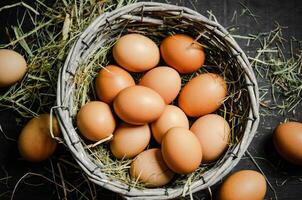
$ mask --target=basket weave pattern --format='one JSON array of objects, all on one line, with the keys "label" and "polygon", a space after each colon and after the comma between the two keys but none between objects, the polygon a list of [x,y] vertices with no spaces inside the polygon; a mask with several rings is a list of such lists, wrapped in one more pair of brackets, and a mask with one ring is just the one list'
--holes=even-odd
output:
[{"label": "basket weave pattern", "polygon": [[190,191],[194,192],[205,189],[213,185],[227,174],[237,164],[252,140],[258,127],[259,119],[259,98],[257,82],[248,60],[246,56],[236,42],[224,28],[219,24],[188,8],[159,3],[149,2],[140,2],[120,8],[110,13],[105,13],[98,17],[81,35],[70,51],[63,67],[60,72],[59,76],[57,92],[57,102],[58,108],[56,112],[65,142],[72,154],[80,166],[87,174],[90,180],[99,185],[112,191],[122,194],[127,198],[136,199],[163,199],[174,198],[182,195],[184,188],[180,187],[157,188],[140,190],[135,188],[130,188],[127,184],[114,180],[102,172],[102,166],[93,159],[86,151],[74,124],[74,120],[76,113],[73,108],[74,106],[73,91],[75,87],[74,81],[74,77],[81,63],[88,59],[89,55],[94,53],[107,43],[115,39],[125,27],[129,24],[137,22],[148,25],[161,26],[168,25],[172,22],[167,20],[167,16],[171,17],[175,16],[179,23],[192,24],[201,33],[201,37],[208,39],[210,43],[233,57],[243,74],[244,79],[249,101],[248,113],[242,136],[240,141],[229,149],[223,158],[219,160],[217,164],[204,172],[200,179],[192,183]]}]

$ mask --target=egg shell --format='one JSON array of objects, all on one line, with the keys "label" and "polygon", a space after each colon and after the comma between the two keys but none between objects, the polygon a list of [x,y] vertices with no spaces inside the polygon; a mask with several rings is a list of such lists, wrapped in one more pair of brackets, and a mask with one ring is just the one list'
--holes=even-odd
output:
[{"label": "egg shell", "polygon": [[274,145],[279,154],[286,160],[294,164],[302,166],[302,123],[296,122],[287,122],[277,126],[275,130],[273,135],[273,139]]},{"label": "egg shell", "polygon": [[202,46],[198,43],[191,37],[187,35],[181,34],[175,34],[177,35],[172,35],[165,38],[162,42],[160,46],[160,50],[162,57],[167,64],[167,65],[171,66],[176,69],[180,73],[191,73],[196,71],[203,66],[205,59],[205,54]]},{"label": "egg shell", "polygon": [[185,128],[175,127],[168,130],[168,131],[163,138],[161,146],[162,155],[166,163],[171,170],[177,173],[182,174],[188,174],[194,172],[198,168],[201,163],[202,159],[202,149],[198,139],[192,132]]},{"label": "egg shell", "polygon": [[125,70],[117,66],[113,65],[109,65],[104,68],[100,70],[97,77],[95,81],[95,87],[98,98],[102,101],[106,103],[110,104],[119,92],[125,88],[128,87],[135,85],[135,82],[131,75]]},{"label": "egg shell", "polygon": [[233,174],[226,179],[221,186],[219,193],[219,200],[263,200],[265,196],[266,192],[266,183],[265,179],[261,173],[251,170],[242,170]]},{"label": "egg shell", "polygon": [[127,88],[126,88],[120,92],[114,100],[113,104],[115,112],[119,118],[128,123],[135,125],[139,125],[151,122],[155,120],[160,117],[160,116],[164,110],[165,106],[164,100],[162,98],[158,93],[151,89],[143,86],[132,86]]},{"label": "egg shell", "polygon": [[116,124],[114,117],[108,104],[105,103],[100,101],[92,101],[90,102],[85,104],[79,111],[77,115],[77,126],[79,129],[81,134],[87,139],[93,141],[98,141],[105,138],[110,136],[113,132],[115,128]]},{"label": "egg shell", "polygon": [[181,78],[177,71],[172,68],[164,66],[160,66],[162,67],[157,67],[152,69],[145,74],[140,81],[140,85],[151,88],[152,89],[161,95],[164,100],[166,104],[170,104],[177,96],[181,88]]},{"label": "egg shell", "polygon": [[156,66],[159,62],[160,58],[160,54],[159,49],[153,41],[147,37],[140,34],[127,34],[118,39],[116,43],[113,48],[113,56],[116,62],[121,66],[129,71],[134,72],[141,72],[146,71]]},{"label": "egg shell", "polygon": [[174,174],[168,167],[165,163],[163,159],[161,154],[161,150],[157,148],[153,148],[155,149],[149,149],[139,154],[132,163],[130,169],[130,175],[136,182],[137,180],[143,183],[148,187],[159,187],[164,185],[170,182],[174,175]]},{"label": "egg shell", "polygon": [[197,76],[190,80],[183,88],[180,93],[178,100],[178,105],[188,116],[193,117],[197,117],[211,113],[217,110],[222,104],[227,93],[227,85],[224,79],[220,75],[212,73],[205,73]]},{"label": "egg shell", "polygon": [[111,142],[110,143],[110,147],[111,151],[115,157],[121,159],[125,159],[132,158],[142,152],[148,145],[150,141],[151,136],[151,132],[149,127],[148,124],[138,126],[126,124],[127,123],[121,123],[116,129],[113,134],[113,138]]},{"label": "egg shell", "polygon": [[6,87],[11,85],[22,79],[25,74],[27,70],[27,64],[23,56],[16,52],[12,50],[6,49],[0,49],[0,87]]},{"label": "egg shell", "polygon": [[[18,139],[18,148],[21,156],[26,160],[34,162],[37,162],[45,160],[51,156],[54,152],[57,146],[57,141],[52,138],[50,131],[50,118],[51,118],[49,114],[42,114],[37,117],[33,118],[26,124],[22,130]],[[53,115],[52,122],[52,131],[54,136],[56,137],[60,136],[61,131],[60,131],[58,123],[55,117]]]},{"label": "egg shell", "polygon": [[228,146],[230,135],[230,129],[229,125],[226,120],[222,117],[216,114],[210,114],[203,116],[196,120],[193,124],[190,129],[198,138],[202,148],[203,158],[203,162],[206,163],[212,162],[218,159],[224,152]]},{"label": "egg shell", "polygon": [[151,124],[151,128],[153,137],[154,137],[157,142],[157,143],[161,144],[162,140],[162,139],[165,134],[170,128],[177,127],[182,127],[188,129],[189,129],[189,122],[187,117],[183,111],[178,107],[173,105],[167,105],[164,111],[160,117],[155,121]]}]

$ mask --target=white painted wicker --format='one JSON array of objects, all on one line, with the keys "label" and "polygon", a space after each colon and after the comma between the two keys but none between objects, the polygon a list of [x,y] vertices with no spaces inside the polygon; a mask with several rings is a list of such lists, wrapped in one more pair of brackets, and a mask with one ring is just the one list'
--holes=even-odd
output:
[{"label": "white painted wicker", "polygon": [[[72,111],[73,105],[74,76],[81,62],[85,61],[89,55],[102,47],[108,40],[112,40],[116,37],[116,33],[129,24],[136,22],[151,24],[158,26],[172,25],[168,23],[192,23],[196,29],[199,29],[203,31],[202,37],[209,37],[211,45],[215,45],[232,55],[238,65],[238,70],[243,71],[247,93],[247,98],[250,102],[246,106],[248,111],[247,118],[240,141],[229,149],[223,158],[218,161],[215,165],[208,170],[204,172],[200,179],[192,183],[190,191],[194,192],[205,189],[213,185],[227,174],[238,162],[251,142],[255,134],[259,121],[259,102],[257,81],[246,56],[239,46],[226,30],[219,24],[190,9],[173,5],[150,2],[139,2],[121,8],[109,13],[105,13],[98,17],[81,35],[71,49],[67,58],[64,66],[61,70],[59,76],[57,90],[57,102],[58,108],[56,112],[63,134],[64,139],[67,146],[78,163],[87,174],[90,180],[99,185],[112,191],[122,194],[125,198],[138,199],[165,199],[174,198],[182,195],[183,191],[183,186],[175,187],[148,189],[141,190],[136,188],[132,188],[125,184],[113,179],[102,172],[101,168],[85,150],[81,139],[75,128],[74,119],[75,115]],[[171,22],[167,16],[177,16]]]}]

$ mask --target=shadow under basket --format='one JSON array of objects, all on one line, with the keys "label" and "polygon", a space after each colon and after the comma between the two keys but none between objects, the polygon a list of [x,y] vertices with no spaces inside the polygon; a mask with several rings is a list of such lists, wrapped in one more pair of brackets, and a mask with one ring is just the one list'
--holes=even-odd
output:
[{"label": "shadow under basket", "polygon": [[[239,161],[254,137],[259,121],[259,98],[257,81],[245,54],[227,31],[219,24],[188,8],[166,4],[150,2],[138,2],[101,15],[82,33],[75,44],[71,48],[64,65],[59,74],[57,90],[57,107],[56,112],[66,145],[80,166],[85,172],[91,181],[114,192],[121,194],[126,198],[137,199],[169,199],[196,192],[210,187],[227,175]],[[105,66],[113,61],[110,50],[116,40],[122,35],[129,33],[139,33],[147,36],[159,45],[163,38],[171,34],[182,33],[190,35],[203,45],[206,53],[206,64],[196,73],[182,76],[183,84],[197,74],[205,72],[214,72],[223,76],[228,83],[228,94],[223,105],[217,112],[229,122],[231,129],[231,139],[228,149],[217,162],[201,166],[193,175],[185,176],[178,175],[166,186],[159,188],[152,188],[138,187],[109,174],[104,170],[106,163],[102,163],[102,158],[98,159],[92,154],[92,150],[87,147],[87,143],[81,136],[76,127],[76,114],[81,106],[88,101],[95,98],[93,92],[94,79],[101,65]],[[110,150],[108,154],[110,158]]]}]

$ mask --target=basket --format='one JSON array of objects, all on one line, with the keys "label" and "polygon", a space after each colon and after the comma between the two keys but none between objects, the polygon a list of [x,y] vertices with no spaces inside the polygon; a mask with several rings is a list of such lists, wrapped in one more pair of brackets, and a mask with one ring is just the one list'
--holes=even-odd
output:
[{"label": "basket", "polygon": [[[205,189],[213,185],[231,171],[234,166],[238,163],[251,142],[257,129],[259,121],[259,98],[257,81],[246,56],[237,43],[225,29],[215,21],[210,20],[197,12],[187,8],[183,7],[166,4],[150,2],[139,2],[120,8],[109,13],[105,13],[99,16],[80,36],[75,44],[71,48],[64,65],[60,72],[58,81],[57,92],[57,107],[56,112],[66,145],[69,149],[77,162],[87,175],[91,181],[114,192],[121,194],[126,198],[137,199],[171,199],[182,195],[186,195],[188,191],[195,192]],[[218,71],[222,72],[227,68],[232,77],[228,79],[229,85],[229,89],[236,92],[225,101],[229,104],[233,103],[242,117],[236,117],[236,113],[227,112],[223,112],[227,119],[233,123],[232,132],[237,139],[228,149],[224,156],[213,165],[206,167],[206,170],[200,171],[196,179],[189,185],[171,185],[161,188],[140,189],[132,187],[105,174],[102,170],[102,163],[97,162],[87,151],[85,144],[77,131],[75,120],[76,115],[74,93],[76,86],[75,81],[75,77],[82,63],[88,60],[90,56],[100,49],[107,43],[116,40],[123,32],[131,30],[141,31],[145,27],[149,27],[163,31],[168,30],[175,32],[184,32],[193,36],[204,44],[209,47],[208,58],[215,64]],[[215,63],[215,56],[222,56],[227,61],[223,64]],[[152,38],[152,31],[149,32]]]}]

